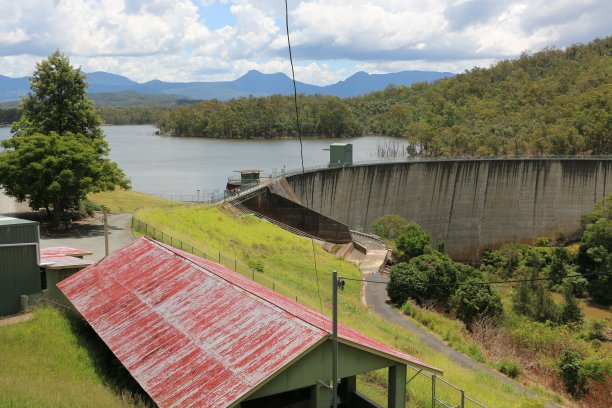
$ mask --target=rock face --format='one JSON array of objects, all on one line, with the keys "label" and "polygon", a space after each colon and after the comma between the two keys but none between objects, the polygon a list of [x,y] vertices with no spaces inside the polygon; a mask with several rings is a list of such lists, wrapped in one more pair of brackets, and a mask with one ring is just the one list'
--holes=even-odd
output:
[{"label": "rock face", "polygon": [[612,159],[591,158],[551,159],[488,159],[454,160],[421,160],[409,162],[334,168],[290,176],[287,180],[302,203],[312,209],[356,229],[368,230],[374,219],[386,214],[398,214],[423,226],[432,236],[432,242],[444,242],[449,255],[457,260],[476,261],[484,249],[498,247],[504,243],[517,242],[531,243],[537,238],[543,236],[555,238],[562,234],[569,239],[580,234],[580,216],[591,211],[595,202],[612,192]]}]

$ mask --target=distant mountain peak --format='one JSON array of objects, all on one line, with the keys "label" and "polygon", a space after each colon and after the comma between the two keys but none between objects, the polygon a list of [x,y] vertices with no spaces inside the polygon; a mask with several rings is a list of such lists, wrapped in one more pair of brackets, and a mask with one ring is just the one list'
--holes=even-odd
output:
[{"label": "distant mountain peak", "polygon": [[[293,91],[293,86],[290,77],[281,72],[271,74],[263,73],[257,69],[252,69],[233,81],[207,82],[167,82],[155,79],[144,83],[138,83],[124,76],[102,71],[85,73],[89,85],[88,90],[89,94],[110,93],[125,94],[117,95],[119,100],[126,97],[126,91],[152,95],[169,95],[201,100],[206,99],[218,99],[223,100],[248,96],[267,96],[275,94],[290,95]],[[363,71],[359,71],[344,80],[331,85],[321,86],[298,82],[297,86],[298,92],[308,95],[318,94],[342,97],[351,97],[385,89],[390,84],[408,86],[416,82],[432,81],[452,75],[451,73],[420,71],[405,71],[389,74],[370,74]],[[12,101],[17,100],[29,91],[29,82],[27,77],[17,78],[11,78],[0,75],[0,101]]]}]

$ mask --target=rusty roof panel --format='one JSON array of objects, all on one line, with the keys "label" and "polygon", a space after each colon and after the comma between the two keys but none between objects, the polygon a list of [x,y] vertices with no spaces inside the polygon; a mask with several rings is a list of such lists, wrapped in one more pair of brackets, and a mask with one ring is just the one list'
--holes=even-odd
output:
[{"label": "rusty roof panel", "polygon": [[47,269],[60,269],[83,268],[90,265],[94,262],[90,260],[86,260],[70,256],[51,256],[42,257],[39,265]]},{"label": "rusty roof panel", "polygon": [[237,286],[153,241],[142,238],[112,254],[100,262],[63,281],[58,285],[133,376],[160,406],[227,406],[321,340],[327,334],[318,328],[291,316],[277,306]]},{"label": "rusty roof panel", "polygon": [[50,247],[48,248],[41,248],[40,251],[41,258],[49,257],[70,256],[77,256],[92,255],[92,252],[90,251],[68,247]]},{"label": "rusty roof panel", "polygon": [[[185,406],[221,407],[230,405],[328,336],[331,329],[331,320],[325,316],[254,282],[222,266],[146,238],[140,238],[97,263],[62,281],[58,286],[156,403],[162,407]],[[343,340],[413,364],[429,368],[424,363],[373,340],[341,324],[338,335]]]}]

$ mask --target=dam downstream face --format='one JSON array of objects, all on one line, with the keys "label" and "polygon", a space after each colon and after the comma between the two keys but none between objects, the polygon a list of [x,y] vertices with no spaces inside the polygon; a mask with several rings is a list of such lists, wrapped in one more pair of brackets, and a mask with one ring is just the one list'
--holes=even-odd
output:
[{"label": "dam downstream face", "polygon": [[612,159],[573,158],[569,159],[494,159],[430,160],[333,168],[291,176],[286,179],[297,197],[309,208],[348,225],[353,229],[370,231],[371,222],[383,215],[397,214],[418,223],[431,234],[433,243],[444,243],[448,253],[454,260],[477,261],[485,248],[496,248],[507,243],[519,242],[532,243],[538,237],[546,236],[554,239],[562,235],[568,238],[578,237],[581,215],[592,211],[595,202],[612,192]]}]

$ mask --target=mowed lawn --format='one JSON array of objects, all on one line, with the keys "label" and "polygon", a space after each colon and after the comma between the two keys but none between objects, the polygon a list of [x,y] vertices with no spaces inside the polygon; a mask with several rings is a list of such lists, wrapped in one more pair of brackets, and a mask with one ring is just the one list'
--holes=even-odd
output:
[{"label": "mowed lawn", "polygon": [[63,312],[52,308],[42,308],[34,311],[34,315],[31,320],[6,326],[0,326],[0,407],[124,407],[145,406],[124,389],[121,381],[133,382],[116,366],[100,342],[75,327]]},{"label": "mowed lawn", "polygon": [[118,190],[90,194],[86,197],[91,201],[101,206],[105,207],[112,213],[124,213],[131,212],[140,207],[174,205],[178,205],[179,203],[172,201],[166,200],[156,196],[130,190],[126,190],[116,189]]},{"label": "mowed lawn", "polygon": [[[245,263],[260,264],[263,268],[263,273],[255,272],[255,280],[269,286],[273,281],[275,290],[317,310],[322,306],[324,314],[331,315],[331,271],[336,270],[340,276],[360,280],[361,274],[357,267],[328,253],[318,246],[313,247],[310,240],[295,235],[250,215],[238,215],[218,207],[197,207],[192,208],[146,208],[137,212],[136,217],[163,232],[166,242],[170,235],[208,254],[214,260],[220,250],[224,257],[237,258]],[[490,407],[511,408],[526,406],[535,407],[543,405],[529,401],[492,377],[461,367],[440,354],[426,348],[407,330],[383,320],[369,311],[361,301],[362,283],[347,280],[344,291],[339,295],[339,317],[340,321],[392,346],[443,370],[445,379],[466,390],[467,394]],[[382,404],[386,404],[386,374],[382,371],[359,377],[358,388],[371,398]],[[418,375],[409,385],[410,407],[431,407],[431,382]],[[460,402],[460,394],[449,387],[439,386],[438,391],[448,402],[457,406]],[[408,378],[416,373],[409,369]]]}]

